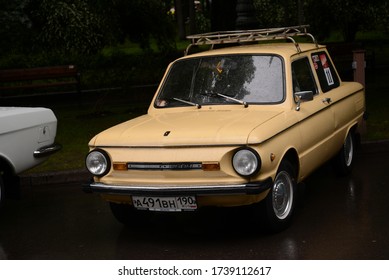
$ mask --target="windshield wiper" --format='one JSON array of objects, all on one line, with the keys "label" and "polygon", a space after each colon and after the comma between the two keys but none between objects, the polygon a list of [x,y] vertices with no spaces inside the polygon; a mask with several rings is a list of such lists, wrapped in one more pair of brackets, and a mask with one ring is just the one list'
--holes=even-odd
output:
[{"label": "windshield wiper", "polygon": [[196,103],[192,102],[177,98],[173,98],[173,100],[179,101],[179,102],[194,106],[196,106],[199,110],[201,107],[201,105]]},{"label": "windshield wiper", "polygon": [[240,100],[229,96],[218,93],[215,93],[215,95],[219,96],[224,98],[238,103],[244,105],[245,109],[246,108],[248,107],[248,103],[245,101]]}]

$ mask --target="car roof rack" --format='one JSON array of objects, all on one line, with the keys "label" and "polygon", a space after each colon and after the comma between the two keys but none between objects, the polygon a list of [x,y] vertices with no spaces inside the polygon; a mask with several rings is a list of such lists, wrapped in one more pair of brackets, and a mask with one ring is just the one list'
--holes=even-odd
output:
[{"label": "car roof rack", "polygon": [[299,25],[301,26],[282,27],[276,28],[260,29],[250,30],[228,31],[215,32],[192,35],[187,36],[187,39],[191,40],[191,42],[187,47],[184,53],[186,55],[188,55],[189,51],[192,46],[211,45],[211,49],[216,45],[236,43],[249,43],[258,41],[275,40],[279,40],[284,39],[291,40],[295,45],[298,52],[301,52],[299,45],[292,37],[299,36],[307,36],[311,38],[314,44],[318,47],[318,44],[315,38],[311,34],[307,32],[308,25]]}]

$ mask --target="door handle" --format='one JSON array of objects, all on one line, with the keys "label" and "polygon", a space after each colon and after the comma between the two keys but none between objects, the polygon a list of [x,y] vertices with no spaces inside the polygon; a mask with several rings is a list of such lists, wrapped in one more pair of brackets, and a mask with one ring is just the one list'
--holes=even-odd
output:
[{"label": "door handle", "polygon": [[325,103],[330,104],[332,102],[331,98],[327,98],[329,97],[322,99],[322,102]]}]

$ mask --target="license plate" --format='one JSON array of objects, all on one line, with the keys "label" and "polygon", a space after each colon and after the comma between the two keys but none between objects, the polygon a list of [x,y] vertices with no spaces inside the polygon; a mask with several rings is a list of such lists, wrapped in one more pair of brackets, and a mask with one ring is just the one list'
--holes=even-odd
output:
[{"label": "license plate", "polygon": [[133,196],[133,204],[135,208],[140,209],[147,209],[153,211],[166,211],[170,212],[175,211],[192,210],[196,210],[197,208],[196,198],[193,196],[168,197],[151,197],[137,196]]}]

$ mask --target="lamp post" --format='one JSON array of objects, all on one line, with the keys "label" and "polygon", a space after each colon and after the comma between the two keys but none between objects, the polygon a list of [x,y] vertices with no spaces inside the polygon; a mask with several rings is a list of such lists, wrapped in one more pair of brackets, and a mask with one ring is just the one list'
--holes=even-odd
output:
[{"label": "lamp post", "polygon": [[235,25],[237,30],[246,30],[258,28],[258,22],[256,19],[255,14],[255,10],[253,2],[253,0],[237,0],[236,9],[237,17]]}]

